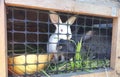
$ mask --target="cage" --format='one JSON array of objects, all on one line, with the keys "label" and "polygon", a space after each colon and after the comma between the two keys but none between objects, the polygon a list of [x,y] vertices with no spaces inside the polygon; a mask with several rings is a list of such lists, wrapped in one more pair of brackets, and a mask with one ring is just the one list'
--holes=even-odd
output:
[{"label": "cage", "polygon": [[[2,48],[0,56],[1,60],[6,65],[0,65],[1,68],[3,68],[3,75],[0,71],[2,77],[6,76],[11,77],[19,77],[17,76],[24,77],[57,77],[61,76],[70,77],[74,77],[78,76],[83,77],[87,76],[96,77],[107,77],[105,76],[115,77],[119,76],[119,25],[119,3],[114,1],[106,1],[102,4],[103,1],[99,1],[99,4],[96,0],[88,1],[84,1],[80,0],[74,1],[67,1],[61,6],[55,7],[54,2],[57,6],[58,3],[62,3],[62,1],[50,1],[52,2],[46,0],[39,4],[35,3],[31,0],[31,2],[26,2],[6,0],[4,5],[4,0],[2,0],[1,6],[1,16],[0,20],[2,25],[0,33],[1,33],[1,39],[0,37],[1,42],[0,46],[1,50]],[[48,2],[51,5],[45,6]],[[5,54],[7,56],[1,56]],[[7,26],[4,24],[7,23]],[[67,3],[71,5],[65,4]],[[5,15],[7,16],[5,19]]]},{"label": "cage", "polygon": [[[11,76],[17,75],[30,76],[28,75],[37,76],[45,75],[40,72],[41,70],[40,63],[41,65],[43,64],[47,66],[42,68],[47,74],[51,75],[65,73],[79,71],[77,70],[82,71],[96,69],[105,68],[110,67],[111,44],[112,28],[112,19],[108,18],[99,17],[93,16],[79,15],[75,15],[70,13],[52,12],[48,11],[31,9],[14,7],[7,7],[8,14],[7,15],[7,20],[8,26],[7,24],[8,45],[8,54],[9,58],[8,61],[8,66],[9,72],[15,73]],[[50,57],[50,54],[53,54],[53,59],[49,62],[49,57],[46,58],[48,58],[48,62],[46,61],[41,62],[38,60],[43,60],[44,56],[42,59],[41,53],[43,56],[46,52]],[[39,61],[33,62],[28,62],[34,60],[34,59]],[[81,44],[81,49],[79,45],[79,44]],[[37,57],[35,59],[35,54]],[[34,68],[32,68],[33,66],[34,64]],[[21,72],[18,71],[21,70]],[[73,16],[74,18],[71,17]]]}]

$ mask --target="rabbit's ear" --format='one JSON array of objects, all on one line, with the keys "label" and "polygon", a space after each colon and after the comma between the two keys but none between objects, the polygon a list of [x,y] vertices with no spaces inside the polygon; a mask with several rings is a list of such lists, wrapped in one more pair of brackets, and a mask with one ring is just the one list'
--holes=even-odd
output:
[{"label": "rabbit's ear", "polygon": [[58,14],[57,16],[57,13],[53,11],[50,11],[51,14],[49,15],[52,23],[57,27],[58,22],[59,23],[63,23],[62,22],[60,18]]},{"label": "rabbit's ear", "polygon": [[83,38],[84,41],[89,39],[94,35],[94,31],[91,31],[91,30],[87,32]]},{"label": "rabbit's ear", "polygon": [[72,25],[76,19],[78,17],[75,16],[73,16],[69,18],[66,22],[66,24]]}]

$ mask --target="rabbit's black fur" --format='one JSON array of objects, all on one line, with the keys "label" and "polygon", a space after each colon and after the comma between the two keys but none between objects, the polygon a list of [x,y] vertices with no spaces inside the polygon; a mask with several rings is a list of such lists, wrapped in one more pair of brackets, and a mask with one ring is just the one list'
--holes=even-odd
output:
[{"label": "rabbit's black fur", "polygon": [[70,40],[64,40],[62,39],[58,41],[57,47],[58,53],[63,53],[63,57],[64,56],[66,60],[68,60],[73,57],[74,57],[75,53],[75,49],[76,47],[74,42]]}]

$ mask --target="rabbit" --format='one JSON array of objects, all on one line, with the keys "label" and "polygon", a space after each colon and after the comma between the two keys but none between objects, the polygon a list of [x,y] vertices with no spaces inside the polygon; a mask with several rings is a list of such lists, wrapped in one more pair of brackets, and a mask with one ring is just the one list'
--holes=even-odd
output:
[{"label": "rabbit", "polygon": [[80,37],[75,38],[77,37],[72,37],[71,40],[66,40],[62,39],[58,41],[57,46],[57,50],[58,52],[63,54],[65,56],[65,60],[69,60],[74,57],[76,49],[76,45],[79,40],[80,42],[81,37],[82,39],[83,41],[88,40],[93,36],[93,31],[88,31],[83,37],[83,35]]},{"label": "rabbit", "polygon": [[76,47],[76,46],[75,42],[71,41],[72,40],[68,40],[60,39],[57,44],[57,50],[58,52],[63,54],[65,56],[65,60],[68,60],[72,58],[73,56],[74,58]]},{"label": "rabbit", "polygon": [[107,36],[106,38],[106,35],[103,33],[106,33],[106,30],[104,29],[99,32],[99,29],[95,29],[93,30],[89,30],[86,34],[81,36],[77,36],[77,38],[73,37],[75,38],[71,38],[77,42],[78,41],[82,38],[83,38],[82,42],[82,46],[81,53],[83,55],[89,54],[90,55],[83,57],[85,58],[89,56],[90,59],[104,59],[102,58],[106,59],[104,58],[109,59],[110,57],[111,46],[110,48],[111,44],[111,38]]},{"label": "rabbit", "polygon": [[59,55],[61,57],[62,57],[62,60],[60,61],[64,61],[64,56],[62,56],[63,55],[58,53],[57,55],[57,52],[59,51],[56,50],[57,44],[60,39],[62,39],[66,40],[71,39],[72,35],[72,34],[71,30],[70,25],[72,25],[76,19],[76,16],[73,16],[68,19],[65,23],[62,23],[62,22],[59,16],[56,12],[52,11],[49,12],[52,13],[48,16],[50,16],[51,23],[52,22],[56,28],[54,33],[49,37],[49,43],[47,45],[47,52],[49,53],[53,53],[54,54],[54,58],[57,62],[58,60]]},{"label": "rabbit", "polygon": [[94,34],[92,38],[89,40],[84,41],[84,45],[83,43],[84,49],[86,51],[91,52],[90,55],[91,55],[90,58],[93,59],[110,59],[111,47],[111,36],[110,38],[107,34],[107,37],[104,33],[107,31],[105,30],[101,30],[101,32],[98,31],[100,30],[94,30]]},{"label": "rabbit", "polygon": [[[85,35],[83,34],[82,33],[80,37],[78,33],[78,36],[72,36],[71,40],[74,40],[75,42],[76,43],[82,39],[82,44],[81,53],[84,59],[87,57],[89,57],[89,59],[109,59],[110,57],[110,49],[111,51],[110,47],[111,43],[111,38],[108,39],[108,36],[107,38],[105,37],[99,37],[98,33],[99,34],[98,30],[90,30],[86,32]],[[57,45],[57,50],[62,53],[64,54],[62,55],[68,55],[64,57],[68,60],[73,57],[74,57],[76,49],[76,47],[71,41],[67,40],[60,40],[58,44]],[[104,35],[105,32],[103,31],[102,30],[101,35]]]}]

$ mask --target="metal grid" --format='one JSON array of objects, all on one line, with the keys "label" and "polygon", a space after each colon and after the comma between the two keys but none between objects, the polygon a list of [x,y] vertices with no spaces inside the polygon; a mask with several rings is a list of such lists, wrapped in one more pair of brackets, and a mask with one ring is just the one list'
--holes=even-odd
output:
[{"label": "metal grid", "polygon": [[[70,28],[72,33],[72,34],[67,33],[61,35],[72,35],[72,38],[69,40],[61,39],[56,43],[55,44],[57,45],[56,50],[58,51],[57,55],[61,54],[65,57],[64,61],[61,61],[61,55],[56,62],[54,59],[54,56],[52,55],[53,56],[51,61],[45,62],[39,62],[39,55],[44,54],[42,55],[46,54],[50,55],[54,53],[47,53],[47,44],[51,44],[51,42],[48,42],[50,36],[54,33],[55,29],[55,27],[51,20],[49,16],[52,13],[48,11],[30,9],[13,7],[7,7],[8,14],[7,15],[7,19],[8,23],[7,27],[8,45],[8,56],[11,58],[12,64],[7,65],[10,67],[10,66],[14,67],[18,65],[22,65],[25,66],[24,73],[25,74],[21,74],[26,77],[29,76],[33,77],[34,76],[42,76],[47,74],[50,75],[63,73],[72,72],[79,71],[77,70],[83,71],[102,68],[105,68],[110,66],[111,45],[112,27],[112,19],[92,16],[81,15],[77,15],[66,13],[57,12],[57,16],[58,14],[63,22],[64,22],[72,16],[76,16],[76,19]],[[82,37],[82,41],[78,44],[82,44],[82,48],[78,48],[82,51],[79,52],[79,60],[77,59],[76,61],[75,57],[77,49],[76,50],[77,44],[81,39]],[[15,57],[20,56],[24,56],[25,62],[24,60],[24,64],[16,64]],[[33,71],[35,72],[31,74],[27,72],[27,65],[36,65],[37,68]],[[32,56],[30,59],[26,57],[29,55],[33,55],[33,54],[37,56],[36,63],[27,63],[27,58],[31,61],[33,60]],[[10,74],[9,76],[12,77],[19,75],[18,73],[13,72],[16,68],[12,69],[14,70],[9,70]],[[46,64],[46,67],[43,67],[43,71],[39,69],[39,64]],[[57,25],[61,24],[58,21]],[[68,22],[66,25],[69,26]],[[23,61],[19,61],[17,62],[21,62]],[[55,33],[58,34],[60,33]]]}]

